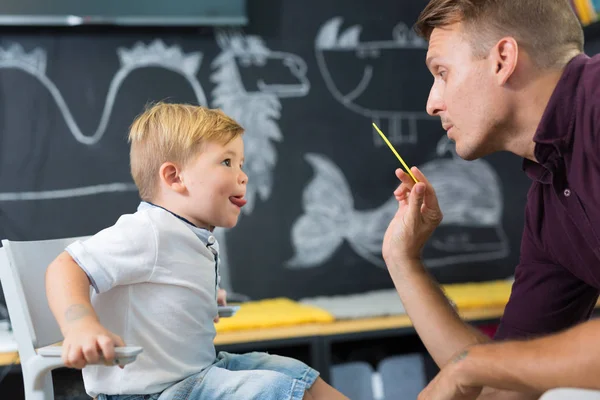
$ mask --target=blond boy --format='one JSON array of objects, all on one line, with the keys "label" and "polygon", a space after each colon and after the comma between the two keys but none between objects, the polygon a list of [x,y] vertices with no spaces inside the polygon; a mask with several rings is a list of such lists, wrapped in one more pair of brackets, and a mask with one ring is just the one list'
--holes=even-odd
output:
[{"label": "blond boy", "polygon": [[[117,222],[85,241],[72,244],[49,266],[46,279],[49,303],[64,335],[63,359],[68,367],[83,368],[84,383],[88,394],[101,400],[174,399],[280,399],[345,398],[317,376],[318,372],[296,360],[262,353],[237,355],[221,352],[217,355],[213,344],[219,292],[218,245],[212,233],[215,227],[231,228],[236,225],[244,200],[248,178],[242,168],[244,161],[243,128],[220,111],[197,106],[159,103],[149,108],[134,121],[129,134],[131,171],[142,201],[135,213],[121,216]],[[120,369],[96,364],[102,355],[109,363],[114,357],[114,347],[126,344],[145,348],[135,362]],[[90,284],[94,289],[90,299]]]}]

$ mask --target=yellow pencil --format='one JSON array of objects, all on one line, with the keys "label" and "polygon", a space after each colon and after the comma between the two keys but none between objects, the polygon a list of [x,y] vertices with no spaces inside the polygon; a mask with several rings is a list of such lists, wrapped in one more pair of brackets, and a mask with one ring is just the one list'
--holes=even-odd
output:
[{"label": "yellow pencil", "polygon": [[412,179],[413,179],[415,183],[418,183],[418,181],[414,176],[407,165],[398,153],[393,146],[382,132],[377,126],[373,121],[373,124],[374,127],[380,135],[385,142],[396,156]]}]

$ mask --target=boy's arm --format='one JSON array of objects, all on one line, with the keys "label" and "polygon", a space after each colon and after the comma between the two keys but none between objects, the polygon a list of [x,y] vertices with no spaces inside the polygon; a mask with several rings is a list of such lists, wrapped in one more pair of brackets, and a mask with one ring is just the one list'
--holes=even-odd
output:
[{"label": "boy's arm", "polygon": [[122,339],[103,328],[90,302],[90,282],[86,274],[67,252],[63,252],[50,264],[46,272],[46,290],[50,308],[57,321],[65,339],[63,343],[63,360],[67,367],[82,368],[89,363],[97,363],[101,355],[110,363],[114,358],[114,346],[124,346]]},{"label": "boy's arm", "polygon": [[67,252],[63,252],[49,266],[46,273],[46,288],[48,300],[50,308],[54,315],[64,336],[66,337],[70,329],[75,324],[83,320],[98,323],[98,318],[91,304],[89,292],[90,290],[90,283],[86,274],[72,258]]}]

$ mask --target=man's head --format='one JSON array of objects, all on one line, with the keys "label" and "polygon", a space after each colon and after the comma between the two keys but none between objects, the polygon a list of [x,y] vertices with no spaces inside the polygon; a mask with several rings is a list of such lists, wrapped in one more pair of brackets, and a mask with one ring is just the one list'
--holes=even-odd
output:
[{"label": "man's head", "polygon": [[576,55],[583,51],[583,33],[580,23],[567,0],[431,0],[420,16],[415,28],[418,33],[429,41],[427,65],[434,76],[434,81],[427,104],[428,114],[440,116],[450,138],[456,141],[457,153],[465,159],[474,159],[504,148],[514,127],[519,103],[523,101],[524,89],[538,77],[559,71]]},{"label": "man's head", "polygon": [[244,151],[242,137],[244,130],[239,124],[219,110],[198,106],[179,104],[158,103],[149,107],[133,122],[129,132],[131,172],[143,200],[157,203],[189,219],[197,225],[211,228],[215,226],[233,227],[236,223],[246,190],[247,176],[241,169],[244,159]]}]

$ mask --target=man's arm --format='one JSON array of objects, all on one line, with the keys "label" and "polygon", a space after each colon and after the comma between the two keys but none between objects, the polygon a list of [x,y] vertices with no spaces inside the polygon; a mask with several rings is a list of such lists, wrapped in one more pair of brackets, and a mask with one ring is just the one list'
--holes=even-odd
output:
[{"label": "man's arm", "polygon": [[388,265],[390,274],[404,306],[420,338],[437,365],[441,368],[449,362],[456,354],[473,345],[490,342],[489,338],[478,330],[462,321],[439,286],[433,279],[419,260],[406,260],[399,261],[403,266]]},{"label": "man's arm", "polygon": [[394,193],[399,205],[398,211],[391,222],[385,234],[382,251],[388,269],[404,306],[419,336],[436,363],[441,368],[455,355],[466,348],[475,344],[489,342],[489,337],[463,322],[457,314],[438,285],[429,274],[421,261],[421,252],[427,240],[442,220],[442,215],[434,189],[419,169],[413,167],[412,172],[420,183],[415,184],[411,177],[399,169],[395,173],[402,183]]},{"label": "man's arm", "polygon": [[499,342],[475,346],[468,350],[457,363],[457,380],[461,385],[482,387],[487,386],[507,390],[542,393],[548,390],[560,387],[572,387],[594,389],[600,389],[600,382],[598,375],[600,368],[600,320],[593,320],[581,324],[563,332],[532,340]]}]

